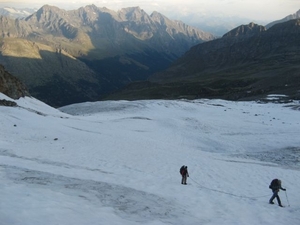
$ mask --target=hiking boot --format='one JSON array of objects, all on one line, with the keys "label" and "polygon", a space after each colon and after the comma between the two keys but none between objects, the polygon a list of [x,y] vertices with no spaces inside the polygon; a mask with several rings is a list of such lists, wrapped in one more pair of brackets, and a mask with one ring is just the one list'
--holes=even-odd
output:
[{"label": "hiking boot", "polygon": [[269,204],[274,204],[274,202],[269,202]]},{"label": "hiking boot", "polygon": [[279,207],[283,207],[284,206],[280,204]]}]

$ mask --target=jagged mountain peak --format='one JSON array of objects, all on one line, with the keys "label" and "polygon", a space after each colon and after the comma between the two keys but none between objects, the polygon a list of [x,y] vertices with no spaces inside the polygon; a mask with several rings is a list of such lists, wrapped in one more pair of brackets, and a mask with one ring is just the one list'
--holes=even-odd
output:
[{"label": "jagged mountain peak", "polygon": [[77,10],[74,11],[77,13],[79,13],[79,17],[85,22],[89,22],[96,21],[98,18],[100,10],[96,5],[92,4],[93,5],[88,5],[84,7],[82,7]]},{"label": "jagged mountain peak", "polygon": [[95,5],[93,4],[89,5],[86,6],[82,8],[86,10],[90,10],[96,12],[100,9]]},{"label": "jagged mountain peak", "polygon": [[138,6],[136,7],[131,7],[123,8],[117,12],[121,15],[123,15],[127,18],[131,18],[135,16],[136,17],[137,15],[141,16],[139,15],[144,15],[147,13]]},{"label": "jagged mountain peak", "polygon": [[45,10],[43,11],[50,10],[59,10],[57,11],[61,10],[61,9],[55,6],[47,4],[43,5],[38,11],[41,10]]},{"label": "jagged mountain peak", "polygon": [[34,35],[38,34],[39,35],[49,34],[58,37],[58,36],[63,37],[70,39],[77,37],[78,32],[78,28],[71,24],[77,23],[77,18],[70,15],[70,12],[59,8],[55,6],[48,5],[44,5],[44,6],[30,16],[24,20],[30,24],[34,24],[34,28],[35,30]]},{"label": "jagged mountain peak", "polygon": [[132,7],[124,8],[118,11],[119,16],[124,20],[138,21],[140,20],[146,22],[150,22],[150,16],[142,9],[138,6],[136,7]]},{"label": "jagged mountain peak", "polygon": [[154,11],[150,16],[152,20],[155,20],[153,21],[160,23],[158,24],[163,24],[168,20],[170,20],[162,14],[156,11]]},{"label": "jagged mountain peak", "polygon": [[256,24],[252,22],[247,25],[242,25],[234,29],[223,35],[223,37],[238,37],[247,36],[247,37],[255,35],[262,32],[266,31],[266,28],[264,26]]},{"label": "jagged mountain peak", "polygon": [[50,21],[54,18],[61,17],[63,17],[64,14],[66,14],[66,11],[55,6],[48,5],[44,5],[38,10],[34,13],[26,18],[24,19],[27,21],[32,20],[36,20],[37,22]]},{"label": "jagged mountain peak", "polygon": [[66,11],[55,6],[49,5],[45,5],[43,6],[38,10],[37,10],[36,14],[43,14],[49,12],[54,13],[58,13],[64,11]]},{"label": "jagged mountain peak", "polygon": [[154,16],[152,17],[157,16],[163,16],[160,12],[156,11],[153,11],[151,15],[151,17]]}]

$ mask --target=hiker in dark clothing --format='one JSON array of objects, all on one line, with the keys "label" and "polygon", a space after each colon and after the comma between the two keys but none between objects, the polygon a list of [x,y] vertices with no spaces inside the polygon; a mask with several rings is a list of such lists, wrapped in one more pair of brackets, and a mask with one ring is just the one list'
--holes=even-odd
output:
[{"label": "hiker in dark clothing", "polygon": [[279,197],[278,193],[280,190],[280,189],[284,191],[286,191],[286,189],[282,188],[281,184],[281,180],[277,179],[274,179],[269,186],[270,189],[272,189],[273,194],[269,201],[270,204],[274,204],[273,200],[276,198],[279,206],[282,207],[283,207],[281,203],[280,197]]},{"label": "hiker in dark clothing", "polygon": [[185,166],[183,165],[180,170],[180,174],[182,175],[182,179],[181,184],[182,184],[186,185],[187,183],[186,184],[187,180],[187,177],[189,177],[189,175],[188,171],[187,166]]}]

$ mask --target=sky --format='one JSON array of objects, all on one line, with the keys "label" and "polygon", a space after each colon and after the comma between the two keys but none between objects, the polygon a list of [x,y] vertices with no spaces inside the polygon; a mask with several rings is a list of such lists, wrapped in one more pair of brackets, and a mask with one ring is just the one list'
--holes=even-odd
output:
[{"label": "sky", "polygon": [[[300,160],[299,156],[300,144],[300,111],[290,106],[300,106],[300,102],[296,101],[285,104],[248,102],[234,102],[219,100],[198,99],[193,101],[183,100],[111,101],[81,103],[57,109],[52,108],[37,100],[29,97],[13,100],[0,93],[0,98],[16,102],[19,107],[0,107],[0,225],[31,225],[36,224],[51,225],[55,224],[66,225],[142,225],[217,225],[249,225],[300,224],[300,197],[299,193],[300,179]],[[268,186],[273,178],[282,179],[282,186],[288,190],[279,192],[284,209],[279,207],[276,200],[274,206],[268,203],[272,193]],[[182,165],[188,165],[189,176],[186,185],[182,185],[179,170]],[[268,98],[276,99],[276,95]]]},{"label": "sky", "polygon": [[300,0],[184,0],[186,1],[178,0],[87,0],[83,1],[79,0],[54,0],[50,1],[42,0],[0,0],[0,7],[7,6],[22,7],[31,6],[33,5],[38,8],[45,4],[54,5],[67,9],[75,9],[90,4],[94,4],[99,7],[106,7],[110,9],[117,10],[126,7],[139,6],[150,14],[154,11],[157,11],[171,18],[176,15],[179,18],[178,14],[182,15],[188,15],[194,13],[203,15],[210,14],[229,16],[235,16],[257,20],[261,20],[272,21],[284,18],[286,16],[294,13],[300,9]]}]

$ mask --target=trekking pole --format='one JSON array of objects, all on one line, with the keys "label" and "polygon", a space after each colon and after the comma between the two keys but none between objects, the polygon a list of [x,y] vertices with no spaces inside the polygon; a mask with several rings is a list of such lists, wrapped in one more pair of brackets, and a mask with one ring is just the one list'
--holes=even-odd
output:
[{"label": "trekking pole", "polygon": [[289,208],[290,206],[288,198],[286,190],[285,192],[286,197],[288,204]]}]

